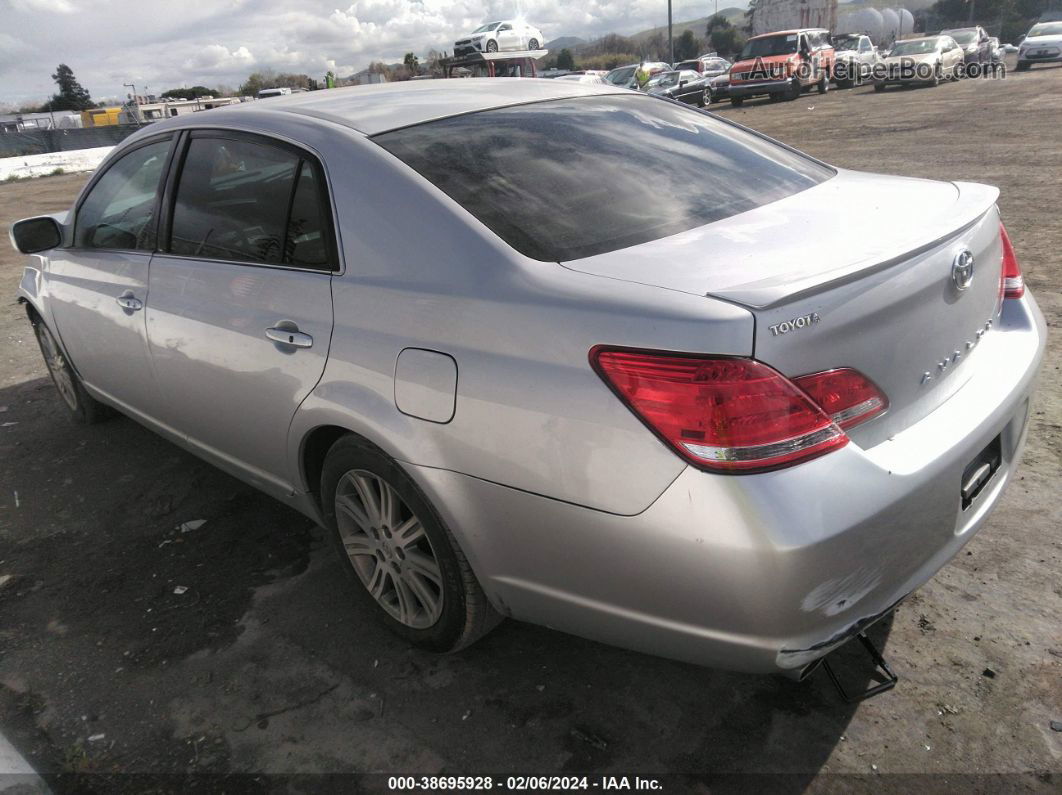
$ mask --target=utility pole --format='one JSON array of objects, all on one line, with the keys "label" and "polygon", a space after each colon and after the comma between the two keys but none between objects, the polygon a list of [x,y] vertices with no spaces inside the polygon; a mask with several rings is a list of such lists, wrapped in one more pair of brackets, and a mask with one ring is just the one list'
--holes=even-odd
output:
[{"label": "utility pole", "polygon": [[673,41],[672,22],[672,0],[668,0],[668,35],[669,59],[669,66],[673,65],[675,61]]},{"label": "utility pole", "polygon": [[137,97],[135,84],[123,84],[123,87],[130,87],[132,90],[132,96],[135,107],[134,117],[138,126],[141,122],[141,118],[140,115],[138,97]]}]

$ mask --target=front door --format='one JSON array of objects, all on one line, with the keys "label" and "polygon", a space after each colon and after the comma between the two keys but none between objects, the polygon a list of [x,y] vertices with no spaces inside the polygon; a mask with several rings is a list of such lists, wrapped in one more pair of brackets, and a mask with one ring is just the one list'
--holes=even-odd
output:
[{"label": "front door", "polygon": [[497,38],[500,50],[521,50],[525,47],[521,42],[520,37],[511,24],[505,23],[499,26],[497,33]]},{"label": "front door", "polygon": [[324,370],[332,329],[331,273],[337,266],[337,253],[322,171],[313,157],[291,146],[255,135],[193,131],[175,185],[170,237],[152,261],[147,326],[148,341],[171,423],[183,430],[191,443],[223,465],[227,465],[268,491],[285,493],[291,489],[292,475],[285,469],[288,426],[298,406],[314,387]]},{"label": "front door", "polygon": [[123,406],[125,410],[154,418],[158,407],[158,394],[147,349],[144,311],[148,298],[149,262],[155,246],[158,194],[173,138],[169,136],[139,145],[106,167],[75,210],[72,247],[53,251],[45,277],[56,330],[66,351],[84,382]]}]

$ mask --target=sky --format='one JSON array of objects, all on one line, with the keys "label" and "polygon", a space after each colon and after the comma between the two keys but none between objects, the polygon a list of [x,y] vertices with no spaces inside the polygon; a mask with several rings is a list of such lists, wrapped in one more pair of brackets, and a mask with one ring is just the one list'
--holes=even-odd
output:
[{"label": "sky", "polygon": [[[546,40],[571,35],[592,38],[610,32],[629,33],[667,23],[667,0],[359,0],[349,4],[346,0],[91,0],[0,0],[0,104],[43,101],[56,90],[50,77],[59,63],[67,63],[95,100],[127,96],[131,82],[141,94],[194,85],[237,87],[253,71],[264,68],[302,73],[321,79],[329,69],[344,77],[367,66],[370,61],[400,62],[405,52],[412,51],[422,57],[431,49],[452,51],[454,38],[487,21],[521,16],[541,29]],[[675,21],[710,15],[717,8],[714,1],[673,0]],[[725,0],[718,8],[746,4]]]}]

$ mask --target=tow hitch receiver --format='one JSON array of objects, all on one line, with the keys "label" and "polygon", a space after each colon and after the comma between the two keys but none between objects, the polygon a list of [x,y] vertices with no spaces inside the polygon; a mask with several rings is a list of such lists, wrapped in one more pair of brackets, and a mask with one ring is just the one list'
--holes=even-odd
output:
[{"label": "tow hitch receiver", "polygon": [[850,695],[845,689],[830,664],[829,655],[822,660],[822,667],[842,698],[847,703],[857,703],[892,689],[897,684],[898,678],[881,654],[863,631],[856,636],[875,664],[874,674],[880,682],[860,693]]}]

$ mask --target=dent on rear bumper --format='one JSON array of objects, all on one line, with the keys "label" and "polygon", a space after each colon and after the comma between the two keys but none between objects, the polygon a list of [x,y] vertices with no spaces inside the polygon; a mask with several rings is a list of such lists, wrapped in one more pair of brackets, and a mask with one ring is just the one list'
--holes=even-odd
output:
[{"label": "dent on rear bumper", "polygon": [[[986,337],[977,374],[939,409],[886,442],[865,451],[853,443],[835,453],[788,470],[741,477],[718,476],[687,468],[647,511],[635,516],[619,516],[560,502],[444,470],[410,467],[457,537],[490,599],[499,610],[516,618],[633,649],[717,667],[763,672],[800,670],[879,617],[945,565],[982,526],[1017,464],[1024,437],[1029,399],[1043,353],[1045,326],[1033,299],[1007,301],[996,331]],[[1004,464],[968,510],[961,510],[959,488],[965,464],[1001,433]]]}]

